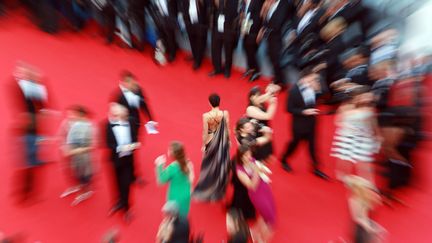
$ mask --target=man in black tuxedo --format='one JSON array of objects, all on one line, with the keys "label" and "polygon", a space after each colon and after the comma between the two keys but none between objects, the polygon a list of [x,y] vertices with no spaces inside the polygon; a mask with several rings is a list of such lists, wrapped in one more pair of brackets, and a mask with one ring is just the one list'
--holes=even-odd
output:
[{"label": "man in black tuxedo", "polygon": [[140,120],[141,120],[139,112],[141,111],[147,116],[148,120],[152,121],[152,115],[146,101],[146,99],[143,94],[142,90],[137,83],[136,78],[131,72],[127,71],[123,71],[121,75],[121,79],[119,87],[119,91],[114,98],[113,101],[120,104],[128,109],[129,116],[136,122],[136,124],[138,131],[141,125]]},{"label": "man in black tuxedo", "polygon": [[111,103],[109,117],[106,126],[106,145],[111,151],[110,159],[114,168],[116,183],[118,191],[118,200],[108,213],[111,215],[123,209],[125,213],[124,218],[127,222],[131,220],[129,199],[130,195],[130,188],[134,180],[134,157],[133,152],[140,147],[140,143],[137,142],[137,133],[136,124],[131,117],[128,117],[128,111],[126,107],[116,103]]},{"label": "man in black tuxedo", "polygon": [[196,70],[200,67],[205,54],[208,28],[210,12],[210,0],[180,0],[180,5],[181,11],[183,15],[189,39],[192,55],[194,61],[193,65],[193,69]]},{"label": "man in black tuxedo", "polygon": [[245,77],[250,76],[249,80],[252,81],[259,79],[260,75],[260,70],[257,61],[257,53],[259,45],[257,41],[258,34],[262,26],[261,13],[262,5],[263,7],[264,0],[242,0],[242,4],[241,11],[240,15],[242,19],[241,30],[241,34],[243,35],[244,39],[243,47],[245,51],[247,59],[247,69],[243,76]]},{"label": "man in black tuxedo", "polygon": [[151,0],[148,5],[148,9],[151,16],[156,26],[158,38],[161,40],[168,55],[167,62],[171,62],[175,60],[177,50],[178,46],[176,40],[176,32],[177,24],[178,4],[176,0]]},{"label": "man in black tuxedo", "polygon": [[319,80],[319,74],[317,74],[312,71],[312,67],[307,67],[300,74],[300,79],[297,84],[292,87],[288,99],[287,109],[289,113],[291,113],[293,117],[292,124],[292,131],[293,137],[291,141],[288,145],[283,155],[281,160],[283,168],[288,172],[292,171],[291,166],[287,163],[287,159],[295,150],[300,141],[305,140],[309,143],[309,151],[313,164],[314,169],[313,173],[317,176],[324,179],[328,179],[328,176],[319,170],[319,163],[316,157],[315,150],[315,136],[316,116],[319,115],[319,110],[315,108],[316,104],[317,93],[320,89]]},{"label": "man in black tuxedo", "polygon": [[269,57],[273,67],[274,83],[284,85],[286,80],[281,66],[281,62],[283,47],[282,43],[283,31],[289,19],[294,16],[294,8],[293,4],[291,0],[267,0],[263,8],[262,14],[263,22],[263,26],[258,35],[257,41],[259,41],[263,38],[267,37],[267,49]]},{"label": "man in black tuxedo", "polygon": [[[237,43],[239,32],[239,12],[240,8],[239,4],[239,0],[213,0],[212,9],[212,18],[211,27],[212,31],[211,50],[212,61],[214,70],[208,74],[209,76],[213,76],[224,73],[225,78],[230,78],[232,65],[233,53]],[[223,69],[222,67],[222,49],[224,49],[225,57],[225,64]]]}]

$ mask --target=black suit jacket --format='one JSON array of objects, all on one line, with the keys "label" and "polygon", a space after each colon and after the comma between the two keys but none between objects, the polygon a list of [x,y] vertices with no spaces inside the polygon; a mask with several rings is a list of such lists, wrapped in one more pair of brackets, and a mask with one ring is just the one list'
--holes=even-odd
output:
[{"label": "black suit jacket", "polygon": [[[240,8],[240,4],[239,0],[212,0],[212,2],[211,6],[212,10],[211,11],[213,15],[212,18],[212,26],[214,30],[217,30],[218,22],[219,15],[224,15],[225,17],[224,28],[224,32],[229,32],[234,33],[238,31],[240,26],[239,27],[240,14],[239,16]],[[216,1],[219,1],[219,3],[223,3],[225,5],[222,7],[216,5]]]},{"label": "black suit jacket", "polygon": [[140,105],[138,108],[130,106],[127,101],[126,98],[121,90],[119,90],[119,92],[116,97],[114,101],[124,106],[128,109],[129,113],[129,116],[132,117],[135,122],[139,125],[140,123],[140,116],[139,114],[140,110],[145,113],[149,120],[152,120],[152,115],[146,101],[146,99],[141,89],[140,88],[136,94],[140,97]]},{"label": "black suit jacket", "polygon": [[250,18],[253,22],[249,32],[249,34],[258,34],[262,26],[262,20],[260,15],[264,0],[251,0],[250,4],[249,5],[248,12],[244,12],[246,11],[246,1],[244,0],[240,0],[242,1],[241,6],[241,12],[243,15],[246,20],[246,17],[249,12],[250,14]]},{"label": "black suit jacket", "polygon": [[297,84],[291,88],[288,98],[287,107],[287,111],[293,115],[292,126],[294,133],[302,133],[313,132],[314,130],[316,120],[315,116],[307,116],[302,114],[303,110],[311,108],[315,108],[315,105],[306,105],[300,90]]},{"label": "black suit jacket", "polygon": [[[197,6],[198,24],[207,26],[209,23],[209,19],[211,7],[210,6],[211,2],[210,1],[212,0],[196,0],[197,4]],[[182,13],[186,24],[191,24],[191,19],[189,13],[190,0],[179,0],[179,9]]]},{"label": "black suit jacket", "polygon": [[[118,167],[120,164],[120,159],[117,152],[117,148],[118,144],[115,137],[113,129],[113,124],[111,124],[108,119],[105,125],[106,145],[110,150],[111,154],[111,160],[114,164],[115,167]],[[137,129],[136,122],[132,119],[130,119],[129,122],[131,138],[131,142],[133,143],[137,142]]]},{"label": "black suit jacket", "polygon": [[284,30],[284,28],[287,24],[290,18],[293,18],[294,14],[294,7],[291,0],[278,0],[280,1],[275,11],[269,20],[267,20],[267,16],[264,16],[263,25],[267,29],[266,33],[270,36],[268,37],[276,36],[281,37]]}]

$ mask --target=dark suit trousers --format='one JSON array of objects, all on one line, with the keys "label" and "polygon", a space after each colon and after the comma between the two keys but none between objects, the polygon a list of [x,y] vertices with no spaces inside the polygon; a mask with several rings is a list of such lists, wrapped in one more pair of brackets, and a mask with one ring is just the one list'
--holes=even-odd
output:
[{"label": "dark suit trousers", "polygon": [[285,83],[285,78],[280,62],[281,62],[282,44],[282,38],[280,34],[270,34],[267,40],[268,45],[267,50],[268,48],[268,54],[273,68],[274,80],[277,84]]},{"label": "dark suit trousers", "polygon": [[248,70],[254,70],[259,73],[259,67],[257,61],[257,53],[259,46],[260,45],[256,42],[257,36],[257,34],[253,33],[251,33],[244,36],[244,40],[243,47],[245,51],[247,59]]},{"label": "dark suit trousers", "polygon": [[312,163],[314,169],[318,169],[319,162],[318,161],[316,157],[315,148],[315,130],[313,126],[310,130],[298,131],[293,128],[293,137],[291,141],[288,144],[282,157],[282,162],[287,162],[285,161],[290,157],[297,147],[300,142],[304,140],[308,142],[309,148],[309,153],[312,160],[313,165]]},{"label": "dark suit trousers", "polygon": [[193,58],[194,58],[194,64],[198,66],[200,66],[204,57],[206,48],[207,36],[207,26],[199,24],[187,24],[186,28],[187,30],[190,44]]},{"label": "dark suit trousers", "polygon": [[104,25],[106,34],[106,38],[108,42],[112,42],[114,39],[114,34],[116,26],[115,20],[116,14],[115,16],[115,11],[112,5],[111,4],[107,4],[102,10],[102,12],[104,20]]},{"label": "dark suit trousers", "polygon": [[156,25],[159,27],[159,37],[162,41],[163,42],[166,49],[166,51],[169,57],[169,59],[174,59],[176,55],[177,48],[175,32],[176,30],[176,22],[170,17],[165,16],[163,19],[164,21],[160,25]]},{"label": "dark suit trousers", "polygon": [[234,50],[236,46],[236,42],[237,38],[235,32],[228,31],[221,33],[216,30],[212,31],[212,40],[211,49],[212,61],[214,70],[218,72],[222,72],[222,49],[224,49],[225,57],[225,71],[231,72],[233,55]]},{"label": "dark suit trousers", "polygon": [[129,155],[131,156],[126,156],[119,159],[118,164],[115,165],[115,172],[117,187],[119,194],[119,198],[117,203],[126,211],[129,210],[130,205],[129,200],[130,188],[134,180],[134,174],[133,155]]}]

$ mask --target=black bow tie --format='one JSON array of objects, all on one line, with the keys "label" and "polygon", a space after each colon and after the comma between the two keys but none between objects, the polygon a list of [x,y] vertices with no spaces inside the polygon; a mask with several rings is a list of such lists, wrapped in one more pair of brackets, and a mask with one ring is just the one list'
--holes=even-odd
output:
[{"label": "black bow tie", "polygon": [[129,125],[130,124],[124,123],[123,124],[117,123],[113,123],[112,126],[113,127],[119,126],[128,127]]}]

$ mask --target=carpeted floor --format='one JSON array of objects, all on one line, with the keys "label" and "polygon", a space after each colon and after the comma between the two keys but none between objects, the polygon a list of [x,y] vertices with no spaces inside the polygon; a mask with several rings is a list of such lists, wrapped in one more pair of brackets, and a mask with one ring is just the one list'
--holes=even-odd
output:
[{"label": "carpeted floor", "polygon": [[[162,216],[160,210],[165,200],[166,187],[159,187],[155,181],[153,160],[160,154],[166,152],[168,143],[172,140],[180,140],[185,143],[188,155],[195,165],[195,172],[199,173],[202,113],[210,109],[206,99],[211,92],[218,92],[222,98],[221,107],[231,113],[231,128],[246,109],[248,89],[254,85],[240,79],[240,73],[235,71],[231,79],[217,78],[208,78],[207,74],[212,68],[207,62],[200,71],[194,72],[181,54],[175,63],[162,68],[155,65],[149,56],[149,47],[143,54],[115,46],[104,46],[103,40],[87,31],[82,33],[70,33],[65,31],[53,37],[40,31],[18,12],[0,19],[0,82],[2,89],[0,108],[1,153],[0,168],[0,230],[8,234],[23,233],[29,242],[39,241],[45,243],[99,242],[103,234],[114,227],[120,229],[121,241],[126,243],[153,242]],[[118,215],[108,219],[107,214],[112,202],[111,177],[109,164],[103,151],[98,151],[96,161],[98,170],[95,180],[95,194],[93,198],[72,209],[70,205],[72,198],[60,199],[59,195],[69,185],[62,168],[64,164],[58,160],[45,166],[39,179],[41,189],[37,203],[27,206],[19,206],[13,203],[10,192],[18,185],[14,182],[16,149],[8,134],[15,117],[11,116],[10,107],[6,100],[8,82],[12,82],[11,73],[17,60],[24,60],[40,68],[50,89],[50,98],[55,109],[61,110],[73,104],[83,104],[91,110],[94,121],[100,123],[106,118],[108,98],[117,87],[120,70],[127,69],[135,73],[145,91],[156,119],[160,125],[160,134],[151,136],[142,134],[144,145],[137,156],[141,173],[148,183],[143,188],[134,188],[133,192],[135,220],[127,227]],[[294,170],[293,174],[284,173],[277,162],[270,165],[273,171],[272,186],[277,205],[278,221],[274,242],[296,242],[326,243],[341,237],[348,240],[351,228],[344,186],[338,183],[322,181],[309,173],[309,160],[306,154],[306,149],[302,147],[291,160]],[[431,161],[431,143],[420,143],[416,156],[418,163],[415,184],[412,189],[402,191],[400,195],[409,206],[380,207],[373,217],[389,231],[389,242],[401,243],[416,242],[432,242],[430,227],[432,221],[431,166],[426,162]],[[194,233],[204,233],[205,243],[221,242],[226,239],[224,203],[208,204],[192,203],[191,218]],[[328,156],[333,132],[333,116],[319,117],[318,138],[318,152],[325,171],[333,177],[334,160]],[[275,131],[275,150],[278,157],[290,135],[290,119],[285,111],[286,93],[279,95],[278,111],[272,125]],[[53,116],[47,130],[54,132],[61,118]],[[57,154],[55,147],[46,145],[46,154]],[[264,87],[267,82],[261,81],[256,83]]]}]

